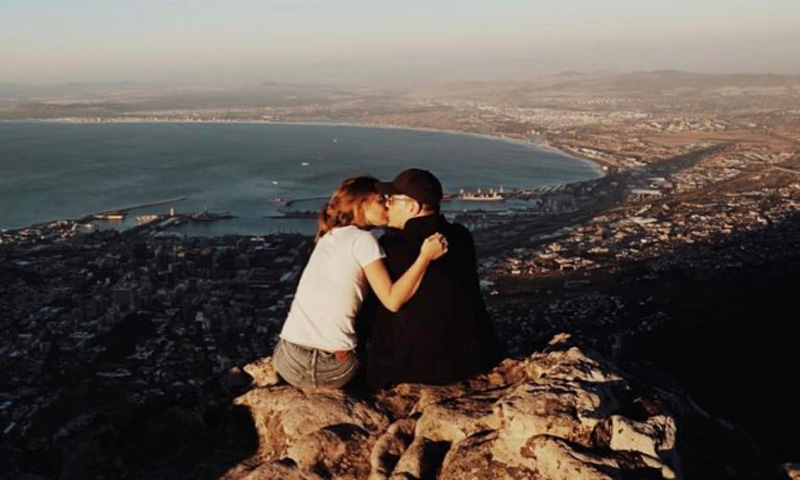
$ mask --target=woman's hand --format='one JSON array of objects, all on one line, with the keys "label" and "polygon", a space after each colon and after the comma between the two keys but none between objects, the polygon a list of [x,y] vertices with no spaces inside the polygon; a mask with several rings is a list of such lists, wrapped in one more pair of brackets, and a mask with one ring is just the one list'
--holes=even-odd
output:
[{"label": "woman's hand", "polygon": [[424,240],[421,249],[421,254],[429,260],[432,261],[441,257],[446,253],[448,248],[447,239],[442,234],[437,232],[437,233],[431,235]]},{"label": "woman's hand", "polygon": [[402,276],[396,282],[392,282],[386,266],[385,259],[376,260],[364,267],[364,271],[370,285],[382,304],[391,312],[396,312],[415,294],[430,263],[444,255],[448,248],[446,239],[441,233],[436,233],[425,239],[423,243],[419,254],[416,260]]}]

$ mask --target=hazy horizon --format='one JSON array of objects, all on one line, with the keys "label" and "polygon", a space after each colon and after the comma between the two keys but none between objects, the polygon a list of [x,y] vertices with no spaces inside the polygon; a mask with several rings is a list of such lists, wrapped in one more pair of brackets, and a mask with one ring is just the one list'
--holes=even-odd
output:
[{"label": "hazy horizon", "polygon": [[796,28],[800,4],[781,1],[707,0],[701,5],[686,0],[648,2],[563,0],[556,5],[514,0],[491,6],[475,0],[423,2],[416,0],[390,5],[364,1],[310,0],[233,0],[224,4],[201,0],[143,1],[132,4],[93,0],[27,2],[8,0],[0,8],[0,83],[41,84],[76,82],[123,82],[207,85],[260,83],[267,81],[314,84],[389,84],[423,82],[518,80],[570,70],[644,71],[669,69],[705,73],[753,73],[800,74],[800,29]]}]

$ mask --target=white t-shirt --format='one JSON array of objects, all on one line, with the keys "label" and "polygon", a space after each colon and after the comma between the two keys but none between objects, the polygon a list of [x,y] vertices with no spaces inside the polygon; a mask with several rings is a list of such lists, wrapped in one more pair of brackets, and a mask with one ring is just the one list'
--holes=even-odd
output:
[{"label": "white t-shirt", "polygon": [[330,351],[355,349],[356,343],[354,321],[369,287],[363,268],[376,260],[383,259],[385,255],[376,238],[371,232],[351,226],[333,228],[317,242],[301,278],[286,321],[279,337],[293,343]]}]

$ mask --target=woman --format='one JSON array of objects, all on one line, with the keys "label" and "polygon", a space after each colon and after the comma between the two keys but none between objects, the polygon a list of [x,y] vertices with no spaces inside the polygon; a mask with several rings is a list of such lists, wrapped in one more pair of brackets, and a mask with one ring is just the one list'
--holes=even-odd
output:
[{"label": "woman", "polygon": [[304,271],[273,356],[275,368],[283,379],[297,387],[315,387],[340,388],[350,381],[357,372],[359,363],[355,355],[356,339],[354,319],[370,286],[387,310],[396,311],[414,295],[430,263],[446,253],[447,243],[441,234],[433,234],[425,240],[416,261],[396,282],[392,282],[385,265],[384,254],[376,239],[368,230],[373,227],[387,225],[387,210],[382,197],[376,190],[377,179],[366,176],[349,178],[343,182],[320,213],[315,248]]}]

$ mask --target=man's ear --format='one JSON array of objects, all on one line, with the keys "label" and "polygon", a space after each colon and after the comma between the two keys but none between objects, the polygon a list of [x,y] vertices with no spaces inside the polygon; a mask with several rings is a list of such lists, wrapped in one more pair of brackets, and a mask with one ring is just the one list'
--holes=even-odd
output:
[{"label": "man's ear", "polygon": [[411,212],[413,216],[417,216],[421,213],[422,209],[422,204],[417,201],[413,201],[415,202],[410,202],[412,206],[412,208]]}]

